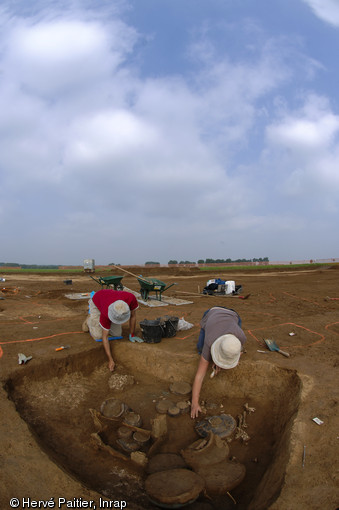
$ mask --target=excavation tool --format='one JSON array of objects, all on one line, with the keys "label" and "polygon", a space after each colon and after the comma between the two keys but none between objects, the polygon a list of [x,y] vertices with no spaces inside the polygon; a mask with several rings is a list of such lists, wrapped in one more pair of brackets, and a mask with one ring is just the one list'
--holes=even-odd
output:
[{"label": "excavation tool", "polygon": [[289,353],[286,352],[281,350],[276,343],[276,342],[270,339],[264,339],[264,341],[266,345],[270,351],[275,351],[280,353],[286,357],[290,357]]},{"label": "excavation tool", "polygon": [[55,349],[55,351],[61,351],[65,349],[69,349],[71,347],[68,345],[66,346],[62,346]]},{"label": "excavation tool", "polygon": [[151,291],[155,291],[155,299],[161,302],[162,293],[174,285],[177,285],[174,283],[168,285],[160,280],[155,278],[147,278],[140,276],[138,276],[129,271],[119,267],[113,265],[113,267],[123,271],[135,277],[138,281],[140,285],[140,293],[142,298],[146,301],[148,300],[149,294]]}]

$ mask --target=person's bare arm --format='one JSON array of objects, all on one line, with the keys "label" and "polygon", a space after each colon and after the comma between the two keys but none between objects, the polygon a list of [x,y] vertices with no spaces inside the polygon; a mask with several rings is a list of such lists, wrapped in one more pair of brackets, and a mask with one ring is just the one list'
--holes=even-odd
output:
[{"label": "person's bare arm", "polygon": [[110,371],[114,371],[115,363],[112,356],[111,351],[111,349],[108,338],[109,332],[110,331],[102,329],[102,340],[104,349],[106,354],[108,358],[108,367]]},{"label": "person's bare arm", "polygon": [[198,368],[195,377],[193,384],[192,391],[191,419],[198,417],[198,413],[201,412],[201,408],[199,404],[199,398],[202,385],[203,381],[209,365],[209,362],[207,361],[201,356]]}]

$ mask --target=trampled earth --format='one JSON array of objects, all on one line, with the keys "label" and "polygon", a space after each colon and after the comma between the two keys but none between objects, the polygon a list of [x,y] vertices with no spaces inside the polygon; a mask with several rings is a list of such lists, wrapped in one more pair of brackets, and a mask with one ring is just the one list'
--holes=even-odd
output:
[{"label": "trampled earth", "polygon": [[[119,448],[114,431],[96,421],[103,402],[111,398],[119,399],[142,418],[142,429],[150,430],[160,402],[170,399],[175,403],[188,399],[170,392],[172,382],[181,381],[192,384],[199,360],[196,350],[200,319],[204,311],[213,306],[225,306],[234,309],[240,314],[247,341],[240,363],[235,369],[222,372],[212,379],[207,376],[201,394],[206,414],[193,421],[187,413],[167,417],[167,433],[163,441],[148,447],[145,458],[161,453],[178,453],[198,439],[194,424],[206,416],[226,413],[237,419],[243,413],[245,404],[256,410],[248,415],[246,431],[249,439],[234,438],[229,444],[230,458],[246,467],[246,475],[242,482],[228,493],[211,497],[204,492],[186,508],[194,510],[210,509],[287,510],[334,510],[339,506],[338,447],[338,356],[339,316],[339,268],[335,265],[316,270],[310,265],[309,270],[264,270],[228,272],[206,272],[188,268],[166,268],[142,269],[144,274],[175,285],[162,295],[192,302],[178,306],[151,307],[140,304],[137,313],[137,335],[142,336],[138,322],[166,315],[183,318],[194,326],[158,343],[132,343],[128,341],[128,324],[123,326],[124,339],[111,342],[117,370],[110,374],[102,345],[80,329],[88,308],[86,294],[101,289],[87,274],[7,274],[0,304],[0,364],[1,382],[0,405],[0,462],[1,470],[0,509],[39,507],[37,502],[55,504],[54,508],[102,508],[115,508],[146,509],[156,508],[145,491],[146,467],[130,460],[130,454]],[[234,281],[244,289],[238,297],[201,295],[207,280],[216,277]],[[290,357],[267,350],[263,338],[273,339]],[[122,284],[133,291],[139,291],[137,279],[124,273]],[[18,353],[33,357],[25,364],[18,365]],[[66,293],[84,294],[84,299],[68,299]],[[55,351],[62,346],[70,348]]]}]

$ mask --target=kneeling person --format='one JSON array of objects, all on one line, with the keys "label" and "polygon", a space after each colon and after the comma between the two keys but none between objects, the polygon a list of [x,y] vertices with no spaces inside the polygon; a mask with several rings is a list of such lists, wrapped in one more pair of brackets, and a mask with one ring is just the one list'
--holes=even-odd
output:
[{"label": "kneeling person", "polygon": [[102,289],[94,294],[89,301],[89,315],[84,324],[85,329],[86,324],[91,335],[95,340],[102,339],[104,349],[108,358],[108,367],[113,372],[115,364],[113,359],[109,342],[109,336],[119,337],[122,333],[122,324],[129,321],[129,340],[133,342],[143,342],[141,338],[135,336],[136,318],[136,311],[138,307],[138,301],[132,293],[124,291],[119,291],[108,289]]}]

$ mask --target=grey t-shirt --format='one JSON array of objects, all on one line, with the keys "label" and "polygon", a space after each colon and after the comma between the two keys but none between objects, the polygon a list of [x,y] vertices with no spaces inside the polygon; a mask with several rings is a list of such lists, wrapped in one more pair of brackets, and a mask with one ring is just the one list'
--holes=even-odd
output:
[{"label": "grey t-shirt", "polygon": [[242,329],[238,324],[239,316],[235,311],[219,307],[212,307],[202,319],[200,323],[201,327],[205,332],[205,336],[204,345],[202,351],[202,355],[205,360],[210,362],[212,361],[211,352],[211,347],[214,341],[221,336],[227,334],[233,334],[239,339],[242,345],[247,341],[246,337]]}]

